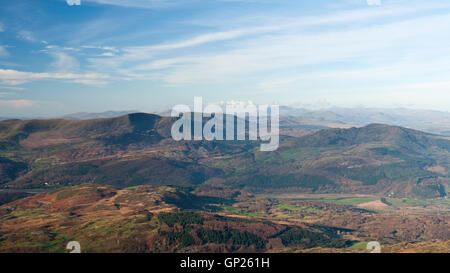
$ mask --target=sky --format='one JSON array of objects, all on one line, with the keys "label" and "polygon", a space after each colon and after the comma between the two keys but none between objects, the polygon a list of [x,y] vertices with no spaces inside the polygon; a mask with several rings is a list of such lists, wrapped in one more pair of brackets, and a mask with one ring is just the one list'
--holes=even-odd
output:
[{"label": "sky", "polygon": [[0,117],[52,117],[77,112],[100,112],[110,110],[164,111],[177,104],[192,104],[195,96],[201,96],[206,103],[250,101],[257,104],[277,104],[312,108],[335,107],[398,107],[450,111],[450,1],[444,0],[235,0],[0,0]]}]

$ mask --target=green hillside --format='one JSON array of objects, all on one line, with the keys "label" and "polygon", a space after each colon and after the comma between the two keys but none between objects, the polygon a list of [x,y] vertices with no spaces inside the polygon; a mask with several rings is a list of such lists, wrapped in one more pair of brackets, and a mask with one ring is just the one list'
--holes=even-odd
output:
[{"label": "green hillside", "polygon": [[[302,136],[283,136],[279,149],[274,152],[259,152],[259,142],[241,141],[175,141],[170,138],[170,131],[174,118],[141,113],[137,113],[113,118],[86,120],[9,120],[0,122],[0,186],[11,188],[48,188],[87,183],[92,183],[125,187],[145,184],[154,185],[192,185],[207,184],[246,189],[253,192],[276,191],[290,191],[331,193],[340,192],[378,193],[383,194],[393,193],[402,196],[415,196],[423,198],[443,197],[449,184],[448,171],[450,167],[450,140],[442,137],[400,127],[375,124],[360,128],[340,129],[324,129]],[[295,123],[290,116],[289,124]]]},{"label": "green hillside", "polygon": [[227,172],[227,184],[256,191],[274,190],[299,188],[313,192],[346,192],[385,193],[393,191],[403,195],[416,195],[422,197],[437,197],[446,195],[442,184],[448,184],[448,170],[450,166],[450,150],[449,141],[440,137],[413,130],[398,127],[376,124],[360,128],[342,129],[326,129],[303,137],[290,139],[284,142],[277,151],[270,153],[264,153],[257,151],[224,158],[214,161],[211,166],[222,168]]}]

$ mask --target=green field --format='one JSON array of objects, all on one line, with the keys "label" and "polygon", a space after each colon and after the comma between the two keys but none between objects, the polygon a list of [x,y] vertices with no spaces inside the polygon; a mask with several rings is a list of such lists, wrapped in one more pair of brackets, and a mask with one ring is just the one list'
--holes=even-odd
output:
[{"label": "green field", "polygon": [[308,198],[303,200],[306,200],[317,201],[339,205],[356,205],[360,204],[377,200],[379,198],[373,197],[326,197],[324,198]]},{"label": "green field", "polygon": [[367,242],[358,242],[354,244],[350,247],[350,249],[361,250],[366,250],[367,248]]},{"label": "green field", "polygon": [[448,199],[424,199],[426,200],[420,199],[410,199],[390,198],[386,198],[387,202],[389,202],[392,206],[397,207],[419,206],[421,206],[425,207],[432,205],[450,205],[450,200]]},{"label": "green field", "polygon": [[246,211],[240,208],[235,207],[231,206],[223,205],[225,206],[221,206],[222,209],[227,212],[244,216],[251,217],[262,217],[263,215],[257,213],[249,212]]},{"label": "green field", "polygon": [[321,213],[321,210],[313,208],[309,208],[305,207],[292,205],[288,204],[277,204],[276,207],[282,209],[291,211],[295,211],[312,213],[317,214]]},{"label": "green field", "polygon": [[369,197],[367,198],[348,198],[338,199],[332,200],[334,199],[324,200],[324,202],[329,202],[340,205],[356,205],[360,204],[377,200],[377,198],[373,198]]}]

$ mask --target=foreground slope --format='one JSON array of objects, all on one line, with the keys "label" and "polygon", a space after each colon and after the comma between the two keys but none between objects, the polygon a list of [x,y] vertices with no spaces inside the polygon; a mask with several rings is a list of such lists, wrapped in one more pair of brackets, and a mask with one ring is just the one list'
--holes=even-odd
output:
[{"label": "foreground slope", "polygon": [[446,252],[450,251],[448,222],[449,214],[432,210],[391,209],[384,211],[370,211],[350,205],[331,204],[320,200],[309,200],[264,198],[241,191],[202,187],[193,190],[162,186],[163,187],[142,186],[122,189],[91,184],[85,184],[77,186],[66,187],[24,198],[0,206],[0,252],[68,252],[65,248],[68,242],[75,240],[81,244],[82,252],[251,252],[365,252],[367,242],[375,240],[381,242],[383,252]]},{"label": "foreground slope", "polygon": [[[110,186],[82,185],[73,187],[66,187],[52,192],[39,194],[12,202],[0,207],[0,252],[64,252],[66,244],[73,240],[79,241],[84,252],[259,252],[274,248],[287,246],[306,247],[346,247],[350,242],[339,237],[335,230],[319,227],[279,224],[268,221],[232,218],[210,212],[215,205],[230,203],[231,199],[198,196],[169,187],[155,187],[143,186],[119,190]],[[295,240],[291,236],[297,236]]]}]

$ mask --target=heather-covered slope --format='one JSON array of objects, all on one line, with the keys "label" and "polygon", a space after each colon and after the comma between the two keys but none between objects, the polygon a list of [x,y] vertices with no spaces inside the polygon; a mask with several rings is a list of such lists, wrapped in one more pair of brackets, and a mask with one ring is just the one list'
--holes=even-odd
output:
[{"label": "heather-covered slope", "polygon": [[[0,252],[64,252],[66,244],[74,239],[81,244],[83,252],[254,252],[261,252],[286,245],[301,247],[347,247],[350,242],[339,237],[336,230],[318,227],[283,225],[267,221],[231,218],[204,211],[211,211],[212,206],[219,204],[228,204],[234,200],[193,195],[170,187],[153,187],[143,186],[124,189],[117,189],[109,186],[82,185],[74,187],[65,187],[48,193],[44,193],[22,199],[0,206]],[[201,211],[188,211],[184,209],[196,209]]]},{"label": "heather-covered slope", "polygon": [[[366,242],[375,240],[381,242],[383,252],[425,251],[448,252],[449,246],[448,212],[438,212],[436,205],[425,208],[391,206],[374,211],[359,208],[350,204],[342,204],[344,196],[335,196],[337,203],[330,203],[331,195],[313,197],[318,199],[310,200],[294,198],[256,196],[244,191],[204,187],[196,187],[194,191],[190,188],[141,186],[122,189],[92,184],[83,184],[38,194],[11,202],[0,206],[0,252],[69,252],[65,248],[69,241],[79,241],[82,252],[217,252],[221,253],[236,252],[366,252]],[[360,196],[346,197],[352,204],[365,201]]]}]

